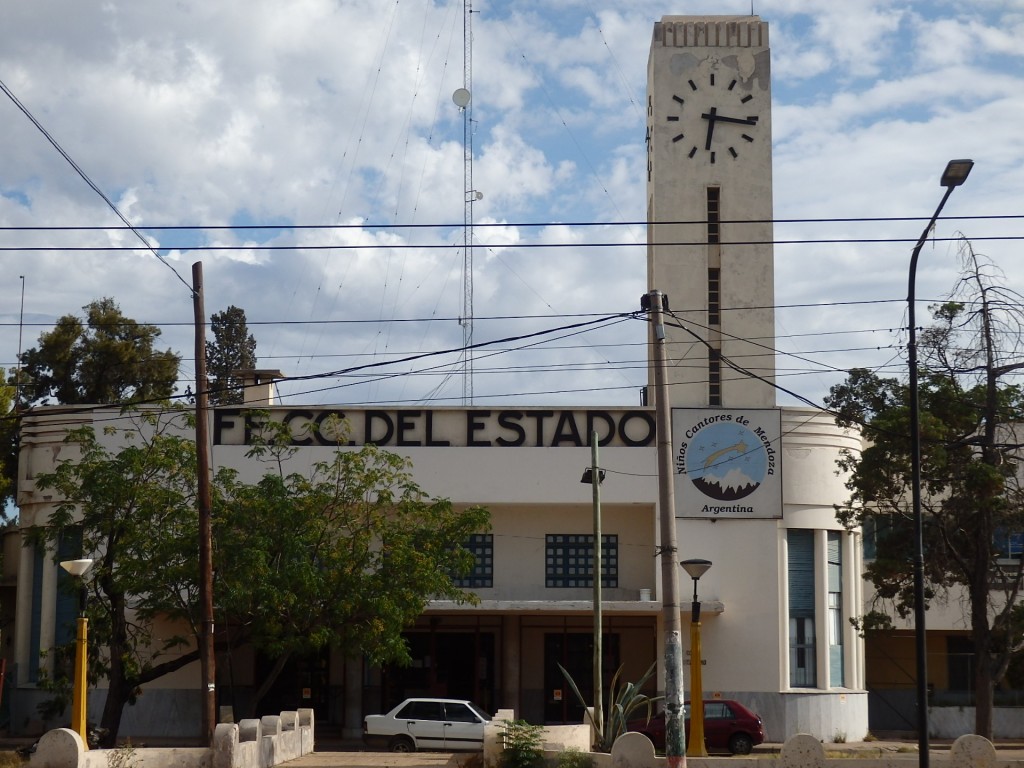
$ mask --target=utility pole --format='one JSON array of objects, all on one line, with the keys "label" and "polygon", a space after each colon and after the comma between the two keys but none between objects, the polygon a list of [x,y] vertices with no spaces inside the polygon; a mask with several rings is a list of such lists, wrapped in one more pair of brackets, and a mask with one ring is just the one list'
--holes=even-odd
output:
[{"label": "utility pole", "polygon": [[685,768],[686,758],[683,705],[684,695],[682,653],[682,626],[679,599],[680,588],[677,557],[671,413],[667,381],[663,309],[667,308],[667,299],[660,291],[652,290],[642,299],[642,308],[648,311],[652,328],[652,361],[654,369],[654,390],[656,413],[657,468],[659,488],[660,547],[664,635],[666,742],[666,761],[669,768]]},{"label": "utility pole", "polygon": [[209,434],[209,397],[206,367],[205,319],[202,262],[195,262],[192,267],[195,335],[196,389],[196,438],[198,497],[200,582],[199,586],[201,617],[199,644],[202,683],[201,732],[207,746],[212,746],[216,719],[216,706],[213,602],[211,452]]},{"label": "utility pole", "polygon": [[602,531],[600,491],[601,475],[598,458],[599,438],[595,429],[591,434],[591,456],[592,460],[591,475],[594,535],[593,564],[593,606],[594,616],[593,639],[594,649],[593,654],[594,718],[593,723],[599,740],[603,741],[604,734],[603,703],[603,647],[602,590],[603,571],[602,558]]}]

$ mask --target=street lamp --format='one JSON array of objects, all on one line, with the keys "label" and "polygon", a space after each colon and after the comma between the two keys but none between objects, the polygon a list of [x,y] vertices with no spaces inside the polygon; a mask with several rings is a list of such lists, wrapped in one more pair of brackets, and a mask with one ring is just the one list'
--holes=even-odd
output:
[{"label": "street lamp", "polygon": [[923,246],[943,207],[955,188],[963,184],[973,167],[973,161],[968,159],[949,160],[940,180],[945,192],[939,204],[913,249],[909,270],[908,291],[908,348],[911,454],[911,484],[915,545],[914,568],[914,600],[916,660],[919,761],[920,768],[929,768],[929,753],[925,599],[924,594],[924,554],[921,500],[921,465],[920,414],[916,341],[915,288],[917,262]]},{"label": "street lamp", "polygon": [[704,718],[700,634],[700,604],[697,590],[699,578],[713,565],[711,561],[704,559],[689,559],[680,562],[680,564],[693,581],[693,597],[691,607],[690,637],[691,641],[691,698],[690,731],[686,753],[687,757],[707,757],[704,735]]},{"label": "street lamp", "polygon": [[61,561],[59,565],[79,583],[79,612],[76,629],[76,647],[71,726],[81,737],[84,749],[88,750],[87,725],[87,644],[88,620],[86,616],[87,590],[83,577],[95,562],[91,559],[85,558],[75,560]]},{"label": "street lamp", "polygon": [[602,666],[603,660],[602,621],[602,536],[600,494],[600,485],[605,476],[605,471],[598,468],[598,435],[595,430],[591,435],[591,450],[592,466],[585,469],[580,483],[590,484],[592,488],[593,510],[593,575],[592,579],[593,595],[593,685],[593,724],[598,740],[603,739],[603,683]]}]

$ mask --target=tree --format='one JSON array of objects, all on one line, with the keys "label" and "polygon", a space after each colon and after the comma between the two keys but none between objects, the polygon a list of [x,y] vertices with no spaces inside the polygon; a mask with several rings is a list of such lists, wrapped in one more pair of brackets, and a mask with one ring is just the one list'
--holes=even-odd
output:
[{"label": "tree", "polygon": [[214,336],[214,342],[206,342],[207,368],[210,380],[210,401],[212,405],[242,404],[244,397],[241,381],[232,375],[235,370],[256,368],[256,339],[250,334],[247,327],[245,310],[231,305],[225,311],[211,315],[211,330]]},{"label": "tree", "polygon": [[[409,663],[409,653],[401,633],[423,612],[429,599],[449,599],[462,604],[476,598],[453,585],[453,576],[467,573],[475,559],[463,546],[472,534],[488,527],[489,514],[480,506],[455,511],[449,500],[428,498],[412,479],[409,460],[372,445],[335,452],[331,458],[300,472],[285,469],[296,454],[286,430],[269,424],[270,441],[253,449],[250,458],[269,460],[269,470],[256,485],[239,484],[234,473],[221,473],[222,497],[215,518],[215,542],[218,567],[216,591],[222,623],[276,662],[254,696],[254,708],[292,656],[331,647],[351,656],[363,654],[373,663]],[[327,434],[347,433],[337,421],[324,425]]]},{"label": "tree", "polygon": [[[71,431],[65,441],[78,447],[81,456],[60,463],[53,472],[37,476],[38,487],[52,490],[61,501],[45,527],[30,530],[27,541],[59,551],[61,541],[81,541],[81,555],[97,559],[89,577],[90,673],[93,678],[107,678],[108,690],[100,724],[105,733],[101,743],[105,746],[115,744],[125,704],[134,703],[141,686],[190,663],[199,656],[188,652],[189,635],[197,636],[198,564],[198,533],[195,444],[172,427],[187,415],[177,412],[172,416],[140,415],[134,428],[118,431],[125,445],[114,453],[103,446],[90,426]],[[186,633],[159,638],[153,629],[157,617],[187,626]],[[52,691],[59,693],[66,681],[58,677],[50,681]],[[160,662],[169,651],[187,651]]]},{"label": "tree", "polygon": [[[1024,647],[1024,618],[1016,605],[1024,564],[1021,551],[1010,552],[1004,544],[1015,534],[1024,534],[1024,490],[1021,483],[1021,432],[1024,428],[1024,392],[1008,379],[1021,368],[1022,297],[995,283],[990,268],[966,240],[962,242],[963,273],[948,301],[932,308],[935,324],[921,334],[922,368],[919,374],[921,441],[922,512],[924,521],[926,597],[930,599],[953,588],[964,590],[968,598],[973,649],[976,708],[975,732],[991,739],[995,685],[1005,677],[1012,657]],[[902,618],[913,612],[913,532],[909,424],[909,391],[901,381],[854,369],[845,383],[833,387],[825,401],[843,426],[862,425],[869,442],[859,456],[848,454],[840,460],[852,497],[837,513],[847,525],[871,524],[877,532],[877,556],[865,569],[881,600],[890,602]],[[874,611],[865,618],[865,627],[886,625],[887,613]]]},{"label": "tree", "polygon": [[[486,525],[487,513],[478,508],[455,511],[447,501],[427,498],[410,477],[406,460],[372,447],[356,451],[339,449],[331,460],[303,471],[283,472],[289,451],[256,447],[253,459],[270,454],[276,461],[259,482],[246,485],[234,470],[219,469],[214,481],[215,610],[232,634],[218,637],[218,651],[226,652],[250,642],[284,663],[288,654],[333,645],[350,654],[365,653],[377,661],[408,659],[401,634],[434,595],[464,601],[473,598],[454,587],[451,575],[465,572],[473,555],[461,546],[471,533]],[[116,743],[124,706],[134,703],[142,686],[199,659],[197,640],[200,627],[195,441],[181,426],[192,421],[187,411],[134,413],[131,428],[108,427],[102,441],[89,426],[69,433],[67,442],[77,446],[79,455],[36,477],[36,484],[60,500],[47,525],[29,532],[28,540],[57,552],[61,541],[81,541],[81,555],[98,559],[89,577],[90,674],[108,679],[108,692],[101,719],[104,747]],[[48,682],[57,695],[68,682],[58,676]],[[167,637],[168,625],[180,631]]]},{"label": "tree", "polygon": [[15,387],[4,384],[4,369],[0,368],[0,515],[6,522],[6,513],[8,502],[13,501],[16,490],[18,451],[18,415],[14,407],[15,395]]},{"label": "tree", "polygon": [[22,405],[47,404],[51,398],[62,404],[109,404],[167,400],[174,392],[180,358],[170,350],[158,351],[153,347],[162,333],[156,326],[141,324],[123,315],[113,299],[104,298],[85,305],[85,322],[71,314],[61,317],[52,331],[41,333],[37,346],[21,354],[20,391]]}]

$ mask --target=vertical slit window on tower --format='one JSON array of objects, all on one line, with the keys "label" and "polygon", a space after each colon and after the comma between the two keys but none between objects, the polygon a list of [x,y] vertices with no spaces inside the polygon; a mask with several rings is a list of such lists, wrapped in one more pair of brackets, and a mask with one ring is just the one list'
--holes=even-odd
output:
[{"label": "vertical slit window on tower", "polygon": [[721,277],[719,268],[708,268],[708,325],[721,325],[720,283]]},{"label": "vertical slit window on tower", "polygon": [[709,362],[708,368],[709,380],[709,405],[718,406],[722,405],[721,384],[721,371],[720,350],[712,348],[708,350]]},{"label": "vertical slit window on tower", "polygon": [[708,187],[706,191],[707,193],[707,239],[708,243],[720,243],[720,187]]}]

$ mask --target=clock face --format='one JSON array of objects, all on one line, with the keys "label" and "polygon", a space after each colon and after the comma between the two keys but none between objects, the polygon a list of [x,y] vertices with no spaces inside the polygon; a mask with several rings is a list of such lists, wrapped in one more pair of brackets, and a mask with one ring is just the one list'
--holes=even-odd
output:
[{"label": "clock face", "polygon": [[710,163],[737,159],[756,141],[759,118],[757,101],[752,93],[742,86],[739,79],[729,74],[713,73],[694,74],[693,78],[682,81],[672,95],[669,109],[665,117],[669,139],[673,147],[689,158],[706,157]]}]

